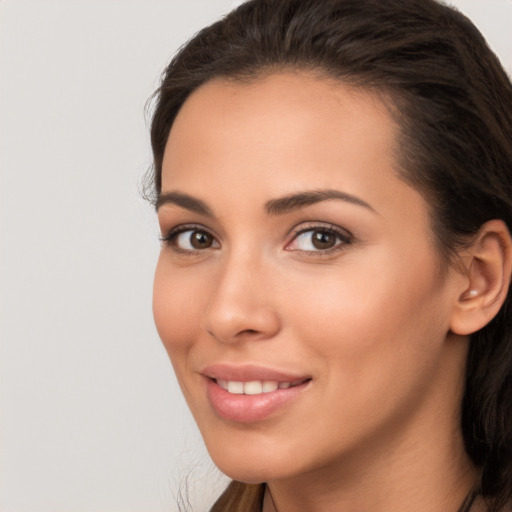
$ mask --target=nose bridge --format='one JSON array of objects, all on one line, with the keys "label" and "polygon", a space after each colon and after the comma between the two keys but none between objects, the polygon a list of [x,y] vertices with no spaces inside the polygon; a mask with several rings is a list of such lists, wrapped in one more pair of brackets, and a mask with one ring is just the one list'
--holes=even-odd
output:
[{"label": "nose bridge", "polygon": [[271,337],[279,331],[279,317],[272,300],[270,283],[271,271],[269,262],[265,260],[260,251],[253,250],[248,244],[232,251],[223,258],[217,279],[216,286],[211,295],[205,316],[205,328],[217,341],[232,342],[247,338],[254,339],[263,339]]}]

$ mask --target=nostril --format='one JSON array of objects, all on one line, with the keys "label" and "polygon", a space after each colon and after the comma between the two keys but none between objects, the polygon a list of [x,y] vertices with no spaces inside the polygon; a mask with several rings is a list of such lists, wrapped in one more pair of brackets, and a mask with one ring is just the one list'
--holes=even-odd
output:
[{"label": "nostril", "polygon": [[280,329],[280,323],[279,318],[275,310],[264,305],[253,299],[244,301],[235,300],[219,292],[213,299],[204,315],[203,324],[204,330],[217,341],[229,343],[234,342],[263,340],[274,337]]}]

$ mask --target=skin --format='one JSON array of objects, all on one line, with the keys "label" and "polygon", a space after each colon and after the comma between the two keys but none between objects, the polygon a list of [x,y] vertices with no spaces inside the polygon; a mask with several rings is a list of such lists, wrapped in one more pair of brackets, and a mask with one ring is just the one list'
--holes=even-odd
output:
[{"label": "skin", "polygon": [[[158,216],[163,237],[176,227],[194,225],[212,235],[212,246],[194,251],[188,244],[190,232],[164,242],[154,280],[154,314],[157,328],[170,357],[183,392],[216,465],[230,477],[247,482],[267,482],[274,501],[267,497],[264,510],[295,511],[456,511],[477,476],[463,449],[458,421],[468,337],[450,331],[458,300],[469,284],[460,269],[442,266],[434,244],[427,204],[421,194],[398,178],[396,156],[397,128],[378,96],[306,72],[282,72],[244,83],[212,80],[193,93],[181,109],[169,135],[163,165],[163,193],[178,192],[200,200],[210,209],[207,216],[173,200],[159,205]],[[311,377],[311,382],[300,396],[261,421],[242,424],[221,419],[208,401],[202,367],[218,362],[251,363]],[[269,214],[265,206],[269,201],[302,192],[328,189],[351,195],[366,204],[332,198],[285,212]],[[320,251],[311,243],[312,228],[324,229],[334,227],[341,231],[328,251]]]}]

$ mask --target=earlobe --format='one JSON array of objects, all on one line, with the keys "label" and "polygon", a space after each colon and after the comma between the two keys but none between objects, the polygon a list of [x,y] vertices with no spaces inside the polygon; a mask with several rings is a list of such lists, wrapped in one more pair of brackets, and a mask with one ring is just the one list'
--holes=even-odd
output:
[{"label": "earlobe", "polygon": [[466,277],[463,288],[458,295],[451,321],[451,331],[457,334],[464,335],[472,334],[482,328],[491,321],[501,308],[506,298],[510,284],[512,271],[512,240],[509,232],[504,222],[500,220],[491,220],[482,225],[472,245],[464,251],[464,272]]}]

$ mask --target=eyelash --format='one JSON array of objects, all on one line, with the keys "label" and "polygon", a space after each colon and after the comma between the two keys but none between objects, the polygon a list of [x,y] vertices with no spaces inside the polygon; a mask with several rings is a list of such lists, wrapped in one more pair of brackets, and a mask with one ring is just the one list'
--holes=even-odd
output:
[{"label": "eyelash", "polygon": [[311,232],[311,237],[315,231],[316,232],[335,236],[337,240],[334,246],[323,250],[319,249],[315,250],[285,249],[290,251],[294,250],[300,254],[316,256],[320,256],[335,253],[344,249],[353,242],[353,235],[347,231],[331,224],[326,225],[317,223],[312,223],[307,226],[303,225],[294,231],[292,240],[286,245],[288,247],[299,240],[300,236]]},{"label": "eyelash", "polygon": [[187,224],[178,226],[172,229],[166,234],[159,237],[162,244],[170,246],[177,252],[187,255],[194,255],[207,249],[184,249],[179,247],[176,243],[177,238],[182,234],[190,231],[191,233],[196,232],[204,233],[212,237],[213,240],[216,240],[215,236],[211,234],[209,230],[203,226],[195,224]]},{"label": "eyelash", "polygon": [[[342,250],[352,243],[353,237],[349,232],[334,225],[323,225],[319,223],[312,223],[307,226],[302,225],[298,228],[294,230],[291,241],[286,244],[285,250],[297,252],[301,254],[319,256],[327,254],[331,254]],[[196,232],[204,233],[212,237],[214,243],[219,243],[215,237],[208,229],[203,226],[195,224],[181,225],[172,229],[165,235],[160,236],[161,243],[171,246],[177,252],[187,255],[194,255],[210,249],[211,247],[200,249],[184,249],[179,247],[176,243],[177,238],[182,234],[190,231],[191,233]],[[322,250],[289,249],[288,247],[299,240],[300,236],[310,232],[326,233],[335,236],[337,240],[335,246]]]}]

